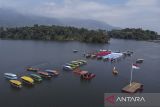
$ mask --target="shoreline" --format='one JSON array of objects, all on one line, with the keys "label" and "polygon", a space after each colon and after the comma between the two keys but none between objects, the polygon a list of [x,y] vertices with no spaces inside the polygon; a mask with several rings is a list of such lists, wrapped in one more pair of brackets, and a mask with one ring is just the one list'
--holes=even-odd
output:
[{"label": "shoreline", "polygon": [[148,40],[149,42],[160,43],[160,40]]}]

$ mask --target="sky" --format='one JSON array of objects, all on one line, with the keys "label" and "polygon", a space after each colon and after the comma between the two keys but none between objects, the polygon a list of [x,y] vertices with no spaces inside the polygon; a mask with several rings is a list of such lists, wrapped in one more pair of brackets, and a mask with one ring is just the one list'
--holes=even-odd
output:
[{"label": "sky", "polygon": [[109,24],[113,26],[121,27],[122,28],[131,27],[147,29],[156,31],[160,33],[160,0],[0,0],[0,8],[11,9],[23,14],[29,14],[48,17],[52,18],[67,18],[86,19],[90,19],[104,22]]}]

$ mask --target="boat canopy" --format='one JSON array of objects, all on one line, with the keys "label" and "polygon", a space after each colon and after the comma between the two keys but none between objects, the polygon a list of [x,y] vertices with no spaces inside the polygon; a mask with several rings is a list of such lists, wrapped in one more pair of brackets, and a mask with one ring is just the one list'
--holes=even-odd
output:
[{"label": "boat canopy", "polygon": [[17,77],[17,75],[12,73],[4,73],[5,76]]},{"label": "boat canopy", "polygon": [[112,53],[102,57],[104,58],[102,59],[116,59],[122,57],[124,55],[121,53],[116,53],[112,52]]},{"label": "boat canopy", "polygon": [[65,68],[72,69],[72,67],[67,65],[65,66],[63,67]]},{"label": "boat canopy", "polygon": [[44,75],[50,75],[46,72],[40,71],[37,73]]},{"label": "boat canopy", "polygon": [[48,69],[44,71],[49,72],[53,72],[54,73],[58,71],[54,70],[52,70]]},{"label": "boat canopy", "polygon": [[17,85],[21,85],[22,83],[20,81],[16,80],[10,80],[10,82],[16,84]]},{"label": "boat canopy", "polygon": [[39,75],[35,74],[29,74],[32,76],[37,78],[41,78]]},{"label": "boat canopy", "polygon": [[111,54],[111,52],[109,51],[102,51],[100,52],[99,52],[95,55],[98,56],[105,56],[109,54]]},{"label": "boat canopy", "polygon": [[35,82],[34,81],[33,79],[27,76],[23,76],[20,78],[31,83]]}]

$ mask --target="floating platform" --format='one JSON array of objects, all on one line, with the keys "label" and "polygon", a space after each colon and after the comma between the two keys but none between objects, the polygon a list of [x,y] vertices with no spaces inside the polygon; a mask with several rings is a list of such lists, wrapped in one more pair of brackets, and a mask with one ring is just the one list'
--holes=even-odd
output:
[{"label": "floating platform", "polygon": [[138,90],[142,90],[143,86],[143,84],[135,82],[132,82],[130,86],[130,84],[126,86],[122,89],[122,92],[130,93],[134,93],[138,91]]}]

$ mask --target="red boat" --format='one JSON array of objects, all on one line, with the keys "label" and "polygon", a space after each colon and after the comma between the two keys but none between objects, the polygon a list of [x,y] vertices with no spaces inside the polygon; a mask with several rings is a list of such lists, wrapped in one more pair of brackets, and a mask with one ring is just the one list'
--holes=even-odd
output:
[{"label": "red boat", "polygon": [[96,75],[92,73],[88,73],[81,75],[81,79],[88,80],[89,80],[95,77]]},{"label": "red boat", "polygon": [[100,56],[101,56],[101,57],[112,53],[109,51],[100,51],[102,52],[98,52],[96,55],[97,57]]},{"label": "red boat", "polygon": [[74,70],[73,72],[79,75],[83,75],[89,72],[87,71],[85,71],[78,69]]},{"label": "red boat", "polygon": [[40,75],[42,76],[40,77],[48,78],[48,79],[52,77],[49,73],[41,71],[36,72]]}]

